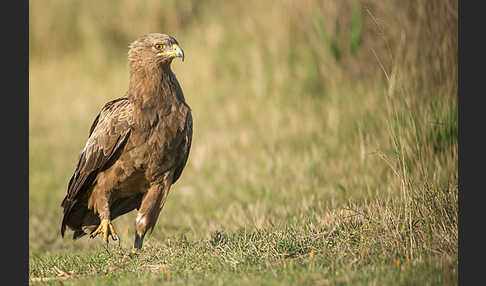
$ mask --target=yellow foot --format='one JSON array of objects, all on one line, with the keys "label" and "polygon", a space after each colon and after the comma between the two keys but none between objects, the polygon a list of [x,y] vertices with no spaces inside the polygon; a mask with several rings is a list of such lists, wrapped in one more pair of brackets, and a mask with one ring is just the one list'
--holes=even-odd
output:
[{"label": "yellow foot", "polygon": [[117,234],[116,233],[115,229],[110,220],[107,219],[103,219],[98,227],[95,231],[91,233],[90,238],[95,238],[98,234],[103,233],[103,239],[105,242],[107,247],[108,245],[108,239],[110,235],[114,241],[118,240],[119,247],[120,245],[120,240]]}]

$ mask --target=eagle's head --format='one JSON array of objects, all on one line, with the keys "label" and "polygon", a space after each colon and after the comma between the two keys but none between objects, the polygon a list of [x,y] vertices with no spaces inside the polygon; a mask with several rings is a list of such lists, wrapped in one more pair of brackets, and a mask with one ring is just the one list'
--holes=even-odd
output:
[{"label": "eagle's head", "polygon": [[149,68],[164,65],[170,65],[170,64],[174,58],[179,57],[184,61],[184,53],[176,40],[172,37],[164,34],[156,33],[152,33],[143,36],[131,43],[129,47],[128,58],[130,66],[144,67]]}]

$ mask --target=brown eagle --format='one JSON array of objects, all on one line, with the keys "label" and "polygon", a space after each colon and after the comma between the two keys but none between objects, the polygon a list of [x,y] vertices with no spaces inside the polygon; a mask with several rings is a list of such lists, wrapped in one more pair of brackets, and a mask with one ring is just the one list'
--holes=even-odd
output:
[{"label": "brown eagle", "polygon": [[89,233],[92,238],[102,233],[107,246],[109,235],[114,240],[119,240],[112,222],[117,217],[137,208],[138,212],[135,224],[134,250],[140,249],[145,235],[148,230],[152,231],[167,198],[171,185],[179,179],[187,161],[192,139],[192,121],[191,110],[186,102],[181,88],[171,68],[173,58],[180,57],[184,60],[184,54],[178,43],[173,37],[163,34],[154,33],[144,35],[129,46],[128,58],[129,68],[129,86],[125,96],[106,103],[92,123],[87,142],[81,153],[75,170],[69,182],[66,195],[61,205],[65,209],[60,231],[63,238],[67,226],[74,231],[73,240]]}]

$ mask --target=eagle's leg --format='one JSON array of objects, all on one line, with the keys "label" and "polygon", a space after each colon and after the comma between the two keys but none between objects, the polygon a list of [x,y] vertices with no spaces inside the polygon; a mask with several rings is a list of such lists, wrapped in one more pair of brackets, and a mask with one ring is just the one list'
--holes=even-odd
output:
[{"label": "eagle's leg", "polygon": [[135,229],[135,236],[133,252],[135,252],[142,247],[143,240],[146,233],[149,229],[153,230],[159,215],[166,201],[172,181],[173,172],[169,172],[164,175],[162,180],[156,183],[152,184],[141,203],[136,220]]},{"label": "eagle's leg", "polygon": [[110,236],[114,241],[118,240],[118,244],[120,245],[120,240],[111,221],[110,216],[109,200],[107,196],[107,193],[103,192],[96,192],[99,190],[94,190],[89,202],[90,205],[91,203],[98,214],[101,221],[99,225],[96,230],[91,233],[90,238],[94,238],[101,233],[103,234],[103,239],[108,247],[108,240]]}]

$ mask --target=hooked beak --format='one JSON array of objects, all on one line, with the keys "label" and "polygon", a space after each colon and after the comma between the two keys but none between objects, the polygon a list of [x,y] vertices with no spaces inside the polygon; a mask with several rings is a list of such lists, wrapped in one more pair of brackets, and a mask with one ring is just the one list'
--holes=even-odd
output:
[{"label": "hooked beak", "polygon": [[182,49],[177,44],[173,44],[171,48],[167,51],[161,52],[156,55],[160,56],[164,55],[174,57],[180,57],[184,62],[184,53]]}]

